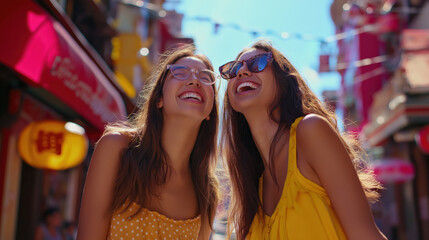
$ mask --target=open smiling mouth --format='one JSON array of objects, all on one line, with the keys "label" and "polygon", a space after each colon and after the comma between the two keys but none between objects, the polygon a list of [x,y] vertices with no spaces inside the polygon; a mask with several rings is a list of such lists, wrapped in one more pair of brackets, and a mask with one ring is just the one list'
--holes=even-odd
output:
[{"label": "open smiling mouth", "polygon": [[257,84],[250,82],[244,82],[240,84],[239,84],[236,91],[237,93],[241,93],[243,92],[255,90],[258,86]]},{"label": "open smiling mouth", "polygon": [[186,99],[184,100],[190,99],[188,100],[193,100],[197,101],[202,102],[202,96],[200,94],[193,92],[187,92],[185,93],[180,95],[179,98],[182,99]]}]

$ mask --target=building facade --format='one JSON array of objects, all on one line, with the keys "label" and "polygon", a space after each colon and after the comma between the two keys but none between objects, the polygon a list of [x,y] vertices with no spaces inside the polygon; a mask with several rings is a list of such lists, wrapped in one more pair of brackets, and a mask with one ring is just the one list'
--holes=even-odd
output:
[{"label": "building facade", "polygon": [[362,1],[349,1],[335,0],[331,7],[331,15],[337,31],[338,58],[336,68],[341,76],[341,86],[338,105],[345,117],[346,130],[358,130],[371,159],[370,165],[377,177],[385,185],[380,202],[372,205],[377,224],[389,239],[429,239],[429,210],[428,191],[429,153],[428,149],[429,103],[429,51],[429,2],[425,1],[370,0]]}]

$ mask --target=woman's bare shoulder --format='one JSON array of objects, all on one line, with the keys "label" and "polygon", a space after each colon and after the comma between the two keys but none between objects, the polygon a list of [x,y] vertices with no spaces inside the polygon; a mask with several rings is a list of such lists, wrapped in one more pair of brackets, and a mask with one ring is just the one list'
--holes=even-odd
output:
[{"label": "woman's bare shoulder", "polygon": [[344,148],[344,146],[341,140],[341,137],[338,132],[327,119],[319,115],[315,114],[310,114],[305,116],[298,126],[297,129],[297,141],[300,146],[300,148],[306,152],[310,150],[313,153],[317,152],[321,154],[326,152],[327,150],[332,149],[338,150]]},{"label": "woman's bare shoulder", "polygon": [[307,114],[302,120],[299,124],[296,131],[302,134],[307,135],[323,134],[331,131],[335,132],[335,130],[326,118],[317,114]]},{"label": "woman's bare shoulder", "polygon": [[119,162],[120,157],[122,153],[128,146],[131,140],[131,136],[127,134],[116,132],[112,132],[102,136],[97,143],[93,157],[93,159],[104,159],[101,161],[105,162],[111,160],[114,162]]},{"label": "woman's bare shoulder", "polygon": [[96,144],[97,148],[103,147],[112,147],[112,150],[117,149],[125,148],[130,142],[132,138],[131,134],[126,133],[116,132],[110,132],[108,133],[103,135]]}]

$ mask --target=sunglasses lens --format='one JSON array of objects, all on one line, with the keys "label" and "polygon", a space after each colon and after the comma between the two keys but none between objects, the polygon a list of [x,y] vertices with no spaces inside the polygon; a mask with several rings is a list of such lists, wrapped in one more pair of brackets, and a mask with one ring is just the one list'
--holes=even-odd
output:
[{"label": "sunglasses lens", "polygon": [[[247,66],[248,70],[254,73],[257,73],[263,71],[271,60],[270,56],[272,54],[268,53],[264,54],[258,55],[245,61]],[[220,67],[220,72],[222,77],[226,79],[230,79],[236,77],[240,68],[244,65],[242,61],[234,61],[229,63],[228,63]]]},{"label": "sunglasses lens", "polygon": [[236,77],[237,75],[238,70],[241,68],[242,64],[241,62],[231,62],[226,64],[221,67],[221,71],[220,71],[223,78],[228,79],[230,79]]},{"label": "sunglasses lens", "polygon": [[234,62],[232,67],[230,71],[231,76],[232,74],[231,78],[235,77],[236,75],[237,77],[238,71],[242,66],[243,65],[242,62]]},{"label": "sunglasses lens", "polygon": [[266,67],[268,62],[267,57],[268,59],[268,55],[266,54],[262,54],[264,55],[260,55],[253,59],[252,58],[248,64],[248,66],[250,71],[255,73],[263,71]]}]

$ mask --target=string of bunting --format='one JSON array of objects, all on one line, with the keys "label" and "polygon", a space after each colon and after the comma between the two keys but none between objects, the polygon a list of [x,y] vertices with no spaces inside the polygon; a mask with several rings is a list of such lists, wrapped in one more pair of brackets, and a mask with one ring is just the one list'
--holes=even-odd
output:
[{"label": "string of bunting", "polygon": [[[310,35],[297,33],[279,32],[271,30],[266,30],[265,32],[246,29],[237,24],[233,23],[229,23],[223,24],[215,21],[208,17],[201,17],[197,16],[193,17],[186,17],[185,15],[184,19],[188,21],[193,21],[206,22],[210,23],[214,25],[214,32],[216,35],[221,27],[230,28],[234,29],[238,31],[247,32],[255,38],[259,36],[268,35],[276,37],[283,40],[290,39],[298,39],[306,41],[313,41],[320,42],[322,47],[326,44],[358,35],[362,33],[376,31],[378,27],[376,24],[368,24],[361,27],[338,33],[334,35],[323,38]],[[334,71],[343,70],[348,68],[352,66],[355,67],[361,67],[383,62],[387,61],[392,58],[386,55],[385,55],[375,56],[375,57],[358,60],[351,62],[343,62],[337,63],[334,69],[330,69],[327,71]],[[364,79],[368,78],[365,75]],[[377,74],[381,74],[378,71]]]},{"label": "string of bunting", "polygon": [[[315,41],[319,42],[323,44],[330,43],[339,40],[348,38],[366,32],[370,32],[375,30],[378,28],[377,24],[368,24],[363,26],[359,28],[353,29],[336,34],[332,36],[324,37],[320,37],[312,35],[299,33],[279,32],[269,29],[264,32],[255,30],[248,29],[244,28],[239,25],[235,23],[220,23],[214,20],[209,17],[197,16],[186,16],[185,14],[184,19],[190,21],[207,22],[213,24],[214,28],[214,33],[217,34],[220,28],[227,27],[234,29],[238,31],[247,32],[255,38],[262,35],[268,35],[276,37],[280,39],[298,39],[306,41]],[[119,2],[121,3],[141,8],[145,8],[152,11],[158,12],[159,17],[165,17],[167,13],[164,9],[160,8],[155,5],[150,3],[146,3],[140,0],[123,0]]]},{"label": "string of bunting", "polygon": [[[325,47],[329,43],[355,36],[367,32],[375,32],[380,27],[376,24],[367,24],[361,27],[352,29],[326,37],[319,37],[307,34],[283,32],[279,32],[269,29],[264,32],[248,29],[246,29],[235,23],[220,23],[208,17],[196,16],[190,17],[185,15],[184,20],[190,21],[207,22],[213,24],[214,28],[214,33],[217,34],[220,28],[227,27],[234,29],[238,31],[247,32],[255,38],[262,35],[270,35],[284,40],[289,39],[298,39],[306,41],[315,41],[321,43],[321,48]],[[377,56],[348,63],[337,63],[335,69],[329,69],[329,71],[346,69],[350,66],[359,67],[384,62],[390,59],[387,55],[380,55],[382,56]],[[120,2],[126,4],[134,6],[146,8],[150,10],[158,12],[159,17],[165,17],[166,13],[163,9],[159,9],[153,5],[144,2],[140,0],[137,1],[133,0],[123,0]]]},{"label": "string of bunting", "polygon": [[238,31],[246,32],[255,37],[267,35],[279,38],[284,40],[289,39],[298,39],[306,41],[314,41],[319,42],[323,44],[330,43],[339,40],[348,38],[362,33],[369,32],[373,31],[377,29],[377,24],[368,24],[363,26],[359,28],[353,29],[336,34],[331,36],[325,37],[320,37],[312,35],[299,33],[281,32],[275,31],[269,29],[265,31],[259,31],[245,28],[235,23],[220,23],[208,17],[196,16],[190,17],[185,15],[184,20],[191,21],[205,22],[213,24],[214,28],[214,33],[217,34],[220,28],[230,28],[234,29]]}]

